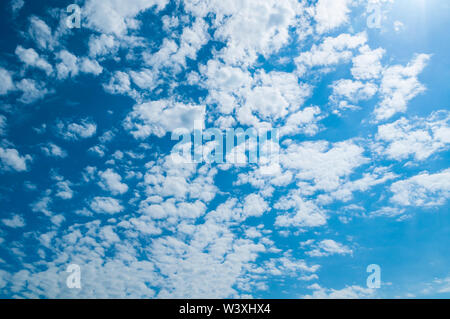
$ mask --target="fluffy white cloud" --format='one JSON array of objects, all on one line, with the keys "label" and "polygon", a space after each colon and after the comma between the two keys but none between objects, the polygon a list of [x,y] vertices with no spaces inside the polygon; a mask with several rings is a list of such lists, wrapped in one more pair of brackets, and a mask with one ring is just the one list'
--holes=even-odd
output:
[{"label": "fluffy white cloud", "polygon": [[114,36],[105,34],[100,34],[102,35],[96,36],[92,35],[89,40],[89,55],[92,57],[103,56],[116,53],[118,49],[119,43],[115,40]]},{"label": "fluffy white cloud", "polygon": [[406,66],[397,65],[389,67],[383,71],[383,74],[380,88],[380,92],[382,96],[382,100],[376,108],[374,112],[377,120],[379,121],[389,119],[397,113],[406,111],[408,102],[421,93],[425,91],[425,87],[418,81],[418,76],[426,66],[430,56],[426,54],[419,54]]},{"label": "fluffy white cloud", "polygon": [[390,188],[394,195],[390,200],[394,203],[405,206],[420,206],[424,207],[429,206],[436,206],[445,204],[450,196],[450,169],[447,169],[439,173],[431,174],[425,172],[411,178],[394,183]]},{"label": "fluffy white cloud", "polygon": [[360,80],[364,80],[375,79],[379,78],[383,69],[380,61],[385,53],[385,49],[379,48],[372,51],[366,44],[359,49],[360,54],[356,56],[352,59],[353,65],[351,72],[354,78]]},{"label": "fluffy white cloud", "polygon": [[[361,101],[368,100],[373,97],[376,93],[378,89],[376,85],[372,83],[363,83],[363,82],[344,79],[336,81],[332,84],[333,93],[330,97],[330,101],[335,105],[337,109],[342,109],[342,110],[355,108],[359,107],[356,104]],[[353,104],[354,105],[350,105],[349,102]]]},{"label": "fluffy white cloud", "polygon": [[90,203],[90,208],[97,213],[114,214],[121,212],[125,209],[124,208],[117,199],[116,199],[109,197],[94,197]]},{"label": "fluffy white cloud", "polygon": [[131,90],[130,86],[131,84],[130,77],[127,73],[119,71],[116,71],[111,77],[109,83],[103,85],[104,89],[108,92],[112,94],[130,94],[131,96],[135,95],[134,91]]},{"label": "fluffy white cloud", "polygon": [[13,12],[14,13],[18,13],[22,7],[23,7],[25,3],[24,0],[12,0],[11,3],[11,8]]},{"label": "fluffy white cloud", "polygon": [[52,31],[48,25],[42,20],[35,16],[30,17],[30,26],[28,31],[30,36],[41,49],[52,49],[55,44],[55,41],[52,34]]},{"label": "fluffy white cloud", "polygon": [[89,119],[84,119],[79,123],[66,123],[59,121],[56,126],[59,134],[66,140],[76,140],[89,138],[95,135],[97,130],[97,125]]},{"label": "fluffy white cloud", "polygon": [[375,150],[393,159],[400,160],[406,159],[412,155],[417,161],[422,161],[428,158],[434,153],[446,150],[450,142],[450,112],[446,111],[439,111],[432,114],[426,119],[416,117],[412,120],[408,120],[404,118],[389,124],[381,125],[378,128],[377,140],[383,143],[375,145]]},{"label": "fluffy white cloud", "polygon": [[39,83],[32,79],[23,79],[16,84],[17,89],[23,92],[22,96],[19,99],[19,101],[25,104],[30,104],[42,98],[50,92],[46,89],[43,83]]},{"label": "fluffy white cloud", "polygon": [[320,45],[313,44],[310,50],[311,51],[303,52],[295,59],[299,75],[304,75],[309,70],[314,67],[321,67],[323,71],[328,71],[330,67],[340,63],[347,62],[351,60],[353,56],[353,50],[365,44],[367,40],[367,36],[365,32],[354,35],[346,34],[341,34],[335,38],[331,37],[327,37]]},{"label": "fluffy white cloud", "polygon": [[324,288],[317,284],[310,285],[308,288],[313,290],[313,293],[310,295],[303,296],[303,298],[308,299],[353,299],[374,298],[375,294],[375,290],[358,286],[348,286],[340,290]]},{"label": "fluffy white cloud", "polygon": [[11,73],[7,70],[1,67],[0,68],[0,95],[4,95],[13,90],[14,88],[14,83],[12,79]]},{"label": "fluffy white cloud", "polygon": [[135,138],[145,138],[151,135],[155,135],[162,138],[167,132],[172,132],[177,129],[184,129],[193,130],[195,121],[199,121],[203,127],[204,120],[205,106],[199,105],[186,104],[169,100],[161,100],[135,105],[132,112],[128,115],[124,123],[125,128],[130,131]]},{"label": "fluffy white cloud", "polygon": [[288,211],[288,213],[284,213],[276,217],[275,225],[281,227],[299,227],[303,228],[308,227],[318,227],[326,224],[327,220],[327,216],[325,211],[317,206],[314,202],[303,199],[300,195],[292,191],[291,194],[280,198],[275,205],[275,208],[281,211]]},{"label": "fluffy white cloud", "polygon": [[315,7],[314,18],[317,22],[316,29],[318,33],[324,33],[332,30],[348,22],[348,15],[350,11],[349,7],[353,0],[318,0]]},{"label": "fluffy white cloud", "polygon": [[45,71],[47,75],[49,75],[53,72],[53,68],[44,58],[40,57],[38,53],[33,49],[32,48],[26,49],[19,45],[16,49],[15,53],[22,62],[28,66],[35,67],[41,69]]},{"label": "fluffy white cloud", "polygon": [[28,170],[27,163],[33,159],[30,155],[21,156],[16,149],[8,148],[6,149],[0,146],[0,155],[1,167],[5,170],[14,170],[19,172]]},{"label": "fluffy white cloud", "polygon": [[17,215],[13,215],[11,218],[7,219],[2,219],[2,223],[6,226],[12,228],[21,228],[25,226],[25,221],[22,216],[15,214]]},{"label": "fluffy white cloud", "polygon": [[285,152],[280,155],[280,163],[286,169],[292,170],[296,173],[296,177],[299,181],[298,184],[304,194],[311,194],[318,190],[323,190],[327,191],[336,190],[341,184],[355,169],[363,164],[367,163],[368,159],[363,156],[364,149],[350,141],[339,142],[332,145],[324,141],[306,142],[298,144],[293,143],[289,145]]},{"label": "fluffy white cloud", "polygon": [[47,156],[52,157],[56,157],[63,158],[67,157],[67,152],[57,145],[52,143],[49,143],[41,147],[42,152]]},{"label": "fluffy white cloud", "polygon": [[99,184],[102,188],[109,191],[114,195],[123,194],[127,192],[128,188],[127,184],[123,183],[122,182],[122,177],[111,169],[108,169],[99,173],[101,180]]},{"label": "fluffy white cloud", "polygon": [[343,255],[352,254],[353,252],[350,248],[342,244],[330,239],[326,239],[321,241],[316,244],[313,244],[313,249],[305,253],[308,255],[312,257],[321,257],[333,255]]},{"label": "fluffy white cloud", "polygon": [[96,60],[92,60],[88,58],[84,57],[81,61],[80,70],[85,73],[89,74],[98,75],[102,73],[103,72],[103,68]]},{"label": "fluffy white cloud", "polygon": [[375,145],[375,150],[393,159],[400,160],[406,159],[412,155],[417,160],[422,161],[428,158],[433,154],[448,149],[450,142],[450,112],[446,111],[439,111],[432,114],[426,119],[416,117],[411,120],[404,118],[392,123],[379,126],[376,138],[383,143]]},{"label": "fluffy white cloud", "polygon": [[140,13],[155,6],[160,10],[164,8],[168,2],[167,0],[130,0],[125,3],[120,1],[112,0],[96,1],[98,0],[87,0],[82,10],[86,17],[88,26],[104,34],[113,34],[117,36],[125,36],[129,28],[134,29],[138,26],[138,21],[134,18]]},{"label": "fluffy white cloud", "polygon": [[68,181],[60,180],[62,181],[58,181],[56,185],[56,192],[55,196],[65,200],[72,199],[73,195],[73,192],[71,188],[70,189],[71,183]]}]

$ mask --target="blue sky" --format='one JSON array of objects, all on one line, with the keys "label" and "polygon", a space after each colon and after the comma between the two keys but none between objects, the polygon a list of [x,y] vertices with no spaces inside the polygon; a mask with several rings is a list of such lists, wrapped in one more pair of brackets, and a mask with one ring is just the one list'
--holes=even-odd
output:
[{"label": "blue sky", "polygon": [[[449,209],[450,185],[449,151],[450,137],[448,36],[450,7],[446,0],[348,0],[290,1],[96,0],[76,1],[81,13],[81,28],[68,28],[66,8],[74,1],[41,1],[11,0],[0,3],[0,234],[0,298],[448,298],[450,293]],[[193,130],[195,120],[206,129],[253,128],[263,132],[279,129],[278,155],[256,163],[175,163],[171,154],[176,143],[170,136],[181,129]],[[381,288],[367,288],[367,265],[381,266]],[[66,268],[73,263],[80,267],[81,288],[68,288]]]}]

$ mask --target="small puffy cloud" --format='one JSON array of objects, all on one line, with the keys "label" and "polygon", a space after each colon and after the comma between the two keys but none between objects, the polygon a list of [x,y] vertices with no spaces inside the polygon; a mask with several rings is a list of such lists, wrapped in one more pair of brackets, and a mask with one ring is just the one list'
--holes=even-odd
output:
[{"label": "small puffy cloud", "polygon": [[23,7],[25,3],[24,0],[12,0],[11,3],[11,8],[13,12],[14,13],[18,13],[22,7]]},{"label": "small puffy cloud", "polygon": [[266,202],[260,195],[256,194],[251,194],[246,197],[244,201],[243,212],[245,216],[256,216],[258,217],[263,215],[268,209],[269,208],[267,203]]},{"label": "small puffy cloud", "polygon": [[102,73],[103,72],[103,68],[96,60],[92,60],[88,58],[82,58],[81,62],[80,69],[83,73],[93,74],[94,75],[98,75]]},{"label": "small puffy cloud", "polygon": [[22,216],[15,214],[17,215],[13,215],[11,218],[7,219],[2,219],[2,223],[6,226],[12,228],[21,228],[25,226],[25,221]]},{"label": "small puffy cloud", "polygon": [[66,50],[62,50],[56,55],[59,61],[60,61],[56,66],[58,79],[65,79],[70,76],[71,77],[78,75],[79,71],[78,58],[74,55]]},{"label": "small puffy cloud", "polygon": [[118,200],[110,197],[94,197],[90,203],[90,208],[94,211],[98,213],[111,214],[115,214],[123,211],[124,207],[122,206]]},{"label": "small puffy cloud", "polygon": [[390,188],[394,195],[391,199],[392,202],[403,206],[413,206],[426,207],[437,206],[445,204],[450,196],[450,169],[447,169],[439,173],[431,174],[425,172],[416,176],[414,176],[408,179],[396,182]]},{"label": "small puffy cloud", "polygon": [[55,41],[54,41],[50,27],[42,20],[35,16],[30,17],[30,26],[28,32],[31,37],[35,42],[41,49],[52,49]]},{"label": "small puffy cloud", "polygon": [[105,90],[106,91],[111,94],[122,94],[120,95],[128,94],[132,95],[133,93],[130,86],[131,84],[130,77],[127,73],[119,71],[116,71],[112,76],[108,84],[104,84],[103,86]]},{"label": "small puffy cloud", "polygon": [[133,82],[140,88],[146,90],[150,90],[155,88],[157,84],[156,74],[152,71],[148,69],[142,69],[142,70],[138,72],[132,71],[131,70],[129,74]]},{"label": "small puffy cloud", "polygon": [[292,194],[285,197],[280,198],[278,202],[275,204],[275,208],[281,211],[289,211],[286,213],[282,213],[276,217],[275,225],[279,227],[316,227],[325,225],[327,221],[327,216],[324,210],[317,206],[314,202],[306,200],[295,194]]},{"label": "small puffy cloud", "polygon": [[306,254],[312,257],[321,257],[333,255],[343,255],[352,254],[352,250],[348,247],[333,240],[327,239],[321,241],[313,246],[313,250],[306,252]]},{"label": "small puffy cloud", "polygon": [[100,172],[99,173],[101,180],[99,184],[103,189],[109,191],[114,195],[123,194],[127,192],[128,188],[127,184],[120,182],[122,181],[122,177],[111,169],[107,169],[106,171]]},{"label": "small puffy cloud", "polygon": [[60,120],[57,124],[57,128],[58,132],[64,139],[69,140],[77,140],[89,138],[95,135],[97,130],[97,125],[89,119],[84,119],[77,123],[64,123]]},{"label": "small puffy cloud", "polygon": [[49,75],[53,72],[53,68],[44,58],[40,57],[38,53],[33,49],[32,48],[28,49],[26,49],[19,45],[16,49],[15,53],[22,62],[27,66],[35,67],[40,69],[46,72],[47,75]]},{"label": "small puffy cloud", "polygon": [[354,35],[346,34],[341,34],[335,38],[327,36],[321,44],[317,45],[314,44],[309,51],[301,53],[295,60],[297,66],[297,70],[300,75],[304,75],[309,70],[314,67],[318,67],[322,68],[322,71],[328,71],[331,67],[344,62],[350,61],[353,56],[353,51],[367,42],[367,36],[365,32]]},{"label": "small puffy cloud", "polygon": [[316,4],[314,18],[317,22],[316,29],[318,33],[324,33],[333,30],[348,22],[349,18],[348,16],[350,12],[349,6],[350,6],[353,0],[319,0]]},{"label": "small puffy cloud", "polygon": [[13,80],[10,72],[7,70],[1,67],[0,68],[0,95],[4,95],[11,91],[15,88]]},{"label": "small puffy cloud", "polygon": [[374,113],[377,121],[386,120],[392,117],[397,113],[406,111],[408,102],[421,93],[425,91],[425,87],[418,81],[418,75],[422,72],[431,56],[427,54],[419,54],[406,66],[397,65],[389,67],[383,71],[383,74],[380,89],[382,100],[375,109]]},{"label": "small puffy cloud", "polygon": [[434,113],[425,119],[416,117],[411,120],[403,118],[392,123],[379,126],[376,138],[379,143],[375,145],[375,150],[379,153],[396,160],[403,160],[413,156],[415,160],[422,161],[428,158],[435,153],[448,149],[450,142],[450,112],[446,111],[439,111]]},{"label": "small puffy cloud", "polygon": [[21,156],[17,150],[9,148],[7,149],[0,147],[0,154],[1,168],[4,170],[12,170],[20,172],[28,170],[27,163],[32,160],[30,155]]},{"label": "small puffy cloud", "polygon": [[73,192],[71,188],[70,189],[71,183],[68,181],[62,181],[64,180],[57,182],[56,187],[56,192],[55,196],[65,200],[71,199],[73,196]]},{"label": "small puffy cloud", "polygon": [[59,62],[56,67],[57,71],[57,75],[58,79],[65,79],[69,77],[75,77],[81,72],[89,74],[98,75],[103,72],[103,68],[96,60],[85,57],[79,58],[66,50],[61,50],[57,55]]},{"label": "small puffy cloud", "polygon": [[22,96],[19,99],[19,101],[25,104],[30,104],[42,98],[50,92],[45,87],[43,83],[38,83],[32,79],[23,79],[16,84],[17,89],[23,92]]},{"label": "small puffy cloud", "polygon": [[341,186],[343,181],[358,167],[368,162],[368,159],[363,156],[364,149],[356,144],[352,141],[348,140],[331,145],[327,142],[323,141],[311,142],[306,142],[298,144],[294,143],[290,144],[283,154],[280,154],[280,163],[285,168],[296,172],[296,178],[302,182],[300,189],[303,193],[309,195],[318,190],[322,190],[329,191],[336,190]]},{"label": "small puffy cloud", "polygon": [[104,34],[113,34],[117,36],[125,36],[129,28],[135,29],[138,22],[134,19],[139,13],[156,6],[159,11],[164,8],[168,2],[168,0],[130,0],[126,2],[122,2],[113,0],[106,0],[100,1],[92,0],[88,0],[82,9],[84,14],[86,17],[88,26]]},{"label": "small puffy cloud", "polygon": [[61,148],[57,145],[52,143],[49,143],[41,147],[41,149],[44,154],[49,157],[56,157],[63,158],[67,157],[67,152]]},{"label": "small puffy cloud", "polygon": [[184,129],[193,130],[195,121],[201,122],[203,127],[204,120],[205,106],[199,105],[185,104],[168,100],[161,100],[135,105],[132,112],[129,113],[124,123],[125,128],[130,131],[135,138],[145,138],[151,135],[155,135],[162,138],[167,132],[172,132],[177,129]]},{"label": "small puffy cloud", "polygon": [[[330,97],[330,101],[334,104],[337,109],[347,109],[358,108],[354,104],[356,104],[361,101],[368,100],[373,97],[376,93],[378,89],[376,85],[372,83],[363,83],[363,82],[344,79],[333,82],[332,87],[333,91]],[[353,105],[349,105],[350,101]]]},{"label": "small puffy cloud", "polygon": [[314,284],[308,287],[310,289],[314,292],[310,295],[303,296],[303,298],[308,299],[354,299],[373,298],[375,294],[375,290],[358,286],[348,286],[340,290],[323,288],[319,284]]},{"label": "small puffy cloud", "polygon": [[353,65],[351,72],[354,78],[360,80],[366,80],[375,79],[379,78],[383,69],[380,61],[385,53],[384,49],[380,48],[372,50],[366,45],[359,49],[360,54],[356,56],[352,59]]},{"label": "small puffy cloud", "polygon": [[107,55],[116,53],[118,49],[118,43],[112,35],[100,34],[102,35],[96,36],[92,35],[89,40],[89,56],[94,57]]}]

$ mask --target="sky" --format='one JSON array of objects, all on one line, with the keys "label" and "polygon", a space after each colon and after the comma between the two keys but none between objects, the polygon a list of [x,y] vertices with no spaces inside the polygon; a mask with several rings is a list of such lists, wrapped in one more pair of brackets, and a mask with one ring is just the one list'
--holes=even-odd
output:
[{"label": "sky", "polygon": [[[449,53],[450,5],[447,0],[330,0],[306,1],[210,0],[48,0],[44,1],[6,0],[0,3],[0,298],[450,298],[450,222],[449,213],[450,179]],[[236,143],[222,162],[208,160],[221,143],[201,132],[226,132],[232,129],[253,130],[276,138]],[[380,285],[372,286],[368,281],[370,265],[378,265]],[[190,161],[195,134],[200,133],[200,160]],[[252,162],[247,147],[260,150],[257,162]],[[263,154],[260,149],[270,146],[271,153]],[[69,284],[78,277],[80,285]],[[190,139],[180,142],[180,134]]]}]

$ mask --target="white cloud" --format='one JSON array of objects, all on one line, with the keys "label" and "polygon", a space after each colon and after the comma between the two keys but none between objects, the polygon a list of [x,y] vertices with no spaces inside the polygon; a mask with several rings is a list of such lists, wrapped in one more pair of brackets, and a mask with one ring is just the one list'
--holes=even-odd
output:
[{"label": "white cloud", "polygon": [[82,72],[90,74],[97,75],[101,74],[103,72],[103,68],[96,60],[92,60],[88,58],[84,57],[86,58],[82,58],[81,62],[80,69]]},{"label": "white cloud", "polygon": [[73,192],[71,188],[70,189],[71,183],[68,181],[59,181],[56,185],[57,188],[55,196],[65,200],[71,199],[73,196]]},{"label": "white cloud", "polygon": [[27,163],[33,159],[30,155],[21,156],[17,150],[9,148],[7,149],[0,147],[0,155],[1,167],[5,170],[14,170],[20,172],[28,170]]},{"label": "white cloud", "polygon": [[127,192],[128,188],[127,184],[121,182],[122,179],[120,175],[115,172],[111,169],[107,169],[106,171],[100,172],[99,173],[101,180],[99,184],[102,188],[109,191],[114,195],[123,194]]},{"label": "white cloud", "polygon": [[130,131],[135,138],[145,138],[151,135],[155,135],[162,138],[167,132],[171,132],[175,130],[184,128],[190,130],[194,129],[194,122],[197,121],[201,122],[203,127],[204,120],[205,106],[199,105],[185,104],[168,100],[161,100],[135,105],[132,112],[129,113],[124,123],[125,128]]},{"label": "white cloud", "polygon": [[310,251],[306,252],[306,254],[312,257],[321,257],[333,255],[345,255],[352,254],[353,252],[350,248],[344,245],[333,240],[327,239],[325,239],[316,244],[313,245],[313,249]]},{"label": "white cloud", "polygon": [[61,50],[57,55],[58,58],[61,62],[56,65],[58,79],[65,79],[70,76],[71,77],[77,76],[79,72],[78,59],[77,57],[66,50]]},{"label": "white cloud", "polygon": [[314,284],[308,287],[308,288],[313,290],[313,293],[310,295],[303,296],[303,298],[308,299],[355,299],[374,298],[375,294],[375,290],[354,285],[355,286],[348,286],[340,290],[323,288],[319,284]]},{"label": "white cloud", "polygon": [[354,66],[351,68],[351,72],[354,78],[360,80],[364,80],[375,79],[379,78],[383,69],[380,61],[385,53],[384,49],[380,48],[372,50],[366,45],[359,48],[360,55],[355,56],[352,60]]},{"label": "white cloud", "polygon": [[314,19],[316,20],[317,24],[316,28],[318,33],[324,33],[335,29],[348,22],[350,10],[349,7],[353,0],[320,0],[316,3],[315,10]]},{"label": "white cloud", "polygon": [[23,228],[25,225],[25,221],[22,216],[15,214],[17,215],[13,215],[11,218],[7,219],[2,219],[2,223],[6,226],[12,228]]},{"label": "white cloud", "polygon": [[435,112],[426,119],[416,117],[411,120],[404,118],[392,123],[379,126],[376,138],[381,144],[375,144],[375,150],[378,152],[396,160],[404,160],[413,155],[415,160],[422,161],[428,158],[435,153],[448,149],[450,142],[450,112],[442,110],[442,111]]},{"label": "white cloud", "polygon": [[90,203],[90,208],[97,213],[114,214],[121,212],[125,209],[124,208],[117,199],[116,199],[109,197],[94,197]]},{"label": "white cloud", "polygon": [[407,66],[395,65],[384,70],[381,83],[380,90],[383,99],[374,111],[376,118],[379,121],[389,119],[397,113],[406,111],[408,102],[421,93],[425,91],[425,87],[420,83],[417,77],[422,72],[431,56],[426,54],[418,54]]},{"label": "white cloud", "polygon": [[1,67],[0,68],[0,95],[4,95],[13,90],[14,90],[14,83],[12,79],[11,73],[7,70]]},{"label": "white cloud", "polygon": [[58,122],[56,126],[57,126],[58,132],[64,139],[69,140],[76,140],[89,138],[95,135],[97,130],[97,125],[89,119],[84,119],[79,123],[64,123],[61,121]]},{"label": "white cloud", "polygon": [[103,86],[105,90],[106,91],[112,94],[128,94],[132,95],[134,94],[130,87],[131,84],[129,75],[127,73],[119,71],[116,71],[112,76],[108,84],[104,84]]},{"label": "white cloud", "polygon": [[288,213],[284,213],[276,217],[275,225],[281,227],[299,227],[303,228],[308,227],[316,227],[325,225],[327,221],[327,216],[324,210],[318,207],[314,202],[306,200],[292,191],[291,194],[280,198],[275,205],[275,208],[281,211],[289,211]]},{"label": "white cloud", "polygon": [[67,157],[67,152],[55,144],[51,143],[49,143],[41,147],[41,149],[46,156],[52,157],[56,157],[63,158]]},{"label": "white cloud", "polygon": [[318,141],[316,142],[306,142],[298,144],[293,143],[288,146],[284,153],[280,154],[280,163],[284,168],[296,172],[296,178],[300,181],[298,184],[304,194],[311,194],[318,190],[332,191],[337,189],[341,184],[355,169],[363,164],[367,163],[368,159],[363,156],[364,149],[351,141],[338,142],[332,145],[324,141]]},{"label": "white cloud", "polygon": [[365,44],[367,40],[367,36],[365,32],[354,35],[346,34],[341,34],[335,38],[329,37],[325,38],[323,42],[319,45],[314,44],[309,51],[301,53],[295,60],[298,72],[300,75],[304,75],[309,70],[314,67],[321,67],[323,71],[328,71],[329,68],[340,63],[346,62],[351,60],[353,56],[353,50]]},{"label": "white cloud", "polygon": [[[345,110],[346,109],[358,108],[357,103],[361,101],[368,100],[373,97],[376,93],[378,89],[376,85],[370,82],[364,83],[363,82],[343,79],[333,82],[332,87],[333,91],[330,97],[330,101],[335,105],[338,110],[341,109]],[[354,105],[349,105],[348,102],[352,103]]]},{"label": "white cloud", "polygon": [[17,89],[23,92],[22,96],[19,99],[19,101],[25,104],[30,104],[42,98],[50,92],[45,88],[43,83],[38,83],[32,79],[23,79],[16,84]]},{"label": "white cloud", "polygon": [[16,49],[15,52],[19,59],[28,66],[35,67],[41,69],[45,71],[47,75],[49,75],[53,72],[53,68],[44,58],[40,57],[38,53],[33,49],[32,48],[28,49],[26,49],[19,45]]},{"label": "white cloud", "polygon": [[303,5],[295,1],[284,1],[268,0],[263,2],[255,0],[232,0],[226,3],[219,0],[215,0],[206,4],[199,2],[189,1],[185,1],[186,9],[198,17],[204,17],[210,12],[217,15],[213,25],[218,28],[214,35],[217,40],[226,42],[226,46],[216,55],[224,60],[227,64],[236,65],[242,64],[247,65],[254,63],[259,54],[267,56],[278,50],[289,41],[289,27],[296,25],[297,22],[296,17],[303,12]]},{"label": "white cloud", "polygon": [[40,48],[45,49],[52,49],[56,41],[53,39],[52,32],[49,26],[42,20],[35,16],[30,17],[30,26],[28,31],[31,37]]},{"label": "white cloud", "polygon": [[11,8],[13,12],[14,13],[18,13],[22,7],[23,7],[25,3],[24,0],[12,0],[11,3]]},{"label": "white cloud", "polygon": [[168,2],[167,0],[131,0],[124,2],[113,0],[105,0],[101,1],[91,0],[87,0],[82,10],[86,17],[88,26],[104,34],[113,34],[117,36],[125,36],[129,28],[135,29],[139,22],[134,18],[140,13],[155,6],[160,10],[164,8]]},{"label": "white cloud", "polygon": [[102,34],[98,36],[91,35],[88,46],[89,46],[89,55],[93,57],[103,56],[116,53],[118,49],[119,44],[112,35]]},{"label": "white cloud", "polygon": [[411,178],[394,183],[390,188],[394,195],[390,200],[394,203],[405,206],[415,206],[426,207],[437,206],[445,204],[450,196],[450,169],[447,169],[439,173],[431,174],[425,172]]}]

